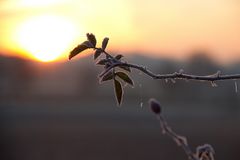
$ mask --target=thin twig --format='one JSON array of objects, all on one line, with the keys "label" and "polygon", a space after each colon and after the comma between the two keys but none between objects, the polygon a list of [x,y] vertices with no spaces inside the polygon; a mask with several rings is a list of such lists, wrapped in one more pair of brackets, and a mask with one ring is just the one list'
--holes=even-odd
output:
[{"label": "thin twig", "polygon": [[178,135],[177,133],[173,131],[169,125],[168,125],[166,120],[165,119],[162,115],[162,108],[157,100],[153,98],[152,97],[149,101],[149,105],[152,111],[157,117],[158,121],[159,119],[161,130],[162,128],[162,133],[168,135],[178,146],[182,147],[182,148],[188,157],[189,160],[214,160],[214,156],[215,152],[213,148],[210,144],[206,144],[198,146],[195,153],[193,152],[188,144],[187,139],[186,137]]},{"label": "thin twig", "polygon": [[107,72],[116,67],[121,66],[125,66],[136,69],[155,79],[183,79],[187,80],[206,81],[211,81],[209,82],[228,80],[235,80],[240,79],[240,74],[224,75],[223,75],[218,72],[217,72],[213,74],[201,76],[197,75],[187,74],[180,72],[176,72],[169,74],[155,74],[146,68],[146,67],[134,64],[123,62],[117,61],[119,62],[114,63],[111,65],[98,76],[100,77],[104,76]]},{"label": "thin twig", "polygon": [[184,137],[179,135],[173,131],[167,123],[163,116],[161,115],[162,114],[158,115],[158,120],[159,120],[162,131],[162,133],[167,135],[171,138],[176,142],[178,146],[182,147],[187,156],[188,156],[189,160],[199,160],[192,151],[190,147],[187,142],[187,139]]}]

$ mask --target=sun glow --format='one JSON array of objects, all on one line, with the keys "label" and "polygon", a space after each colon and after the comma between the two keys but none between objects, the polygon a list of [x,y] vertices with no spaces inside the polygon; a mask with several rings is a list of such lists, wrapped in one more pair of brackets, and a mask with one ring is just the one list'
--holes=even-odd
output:
[{"label": "sun glow", "polygon": [[76,37],[77,35],[77,31],[74,25],[69,21],[59,16],[54,16],[47,15],[43,16],[35,17],[26,21],[20,25],[17,30],[16,35],[16,40],[17,44],[21,47],[23,51],[28,53],[31,57],[36,59],[40,61],[47,62],[55,60],[61,57],[63,53],[67,50]]},{"label": "sun glow", "polygon": [[125,53],[141,53],[150,56],[164,57],[182,59],[186,58],[192,55],[194,50],[205,50],[210,55],[224,62],[239,60],[240,56],[240,23],[239,19],[240,11],[240,5],[239,0],[205,1],[184,0],[182,1],[177,0],[165,1],[155,0],[151,3],[143,0],[104,0],[102,1],[96,0],[0,0],[0,55],[13,56],[24,58],[32,58],[43,61],[66,60],[69,52],[78,44],[85,40],[85,34],[89,32],[96,35],[98,42],[98,46],[101,45],[101,40],[106,36],[110,38],[109,50]]},{"label": "sun glow", "polygon": [[29,7],[34,7],[38,6],[36,7],[43,6],[47,6],[51,5],[58,4],[64,1],[65,0],[40,0],[42,1],[36,0],[21,0],[20,2],[19,0],[19,5]]}]

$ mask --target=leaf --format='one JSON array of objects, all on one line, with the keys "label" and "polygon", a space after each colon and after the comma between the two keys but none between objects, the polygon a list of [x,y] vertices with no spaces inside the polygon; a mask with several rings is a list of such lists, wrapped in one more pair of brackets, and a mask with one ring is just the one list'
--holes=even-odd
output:
[{"label": "leaf", "polygon": [[98,65],[105,65],[108,61],[105,59],[101,59],[95,64]]},{"label": "leaf", "polygon": [[91,42],[87,41],[83,41],[85,42],[81,43],[89,48],[92,48],[92,46]]},{"label": "leaf", "polygon": [[101,55],[102,51],[99,49],[97,49],[94,54],[94,60],[95,60]]},{"label": "leaf", "polygon": [[91,43],[90,45],[89,41],[86,41],[82,43],[76,47],[71,51],[69,56],[69,60],[78,54],[85,50],[89,48],[91,48]]},{"label": "leaf", "polygon": [[107,46],[109,39],[108,37],[105,37],[102,42],[102,49],[105,50]]},{"label": "leaf", "polygon": [[108,63],[106,63],[104,67],[104,69],[108,69],[111,65]]},{"label": "leaf", "polygon": [[86,34],[88,41],[93,45],[91,46],[95,47],[97,42],[94,34],[90,33],[88,33]]},{"label": "leaf", "polygon": [[101,80],[101,82],[107,81],[113,79],[114,75],[111,71],[107,73]]},{"label": "leaf", "polygon": [[122,87],[121,83],[117,80],[115,78],[114,83],[115,96],[116,98],[119,106],[120,105],[121,105],[123,93]]},{"label": "leaf", "polygon": [[129,72],[131,72],[131,71],[130,67],[126,66],[118,66],[121,68]]},{"label": "leaf", "polygon": [[132,80],[126,73],[122,72],[117,72],[116,75],[127,83],[133,86],[134,84]]},{"label": "leaf", "polygon": [[116,56],[115,55],[115,59],[119,60],[124,56],[120,54]]}]

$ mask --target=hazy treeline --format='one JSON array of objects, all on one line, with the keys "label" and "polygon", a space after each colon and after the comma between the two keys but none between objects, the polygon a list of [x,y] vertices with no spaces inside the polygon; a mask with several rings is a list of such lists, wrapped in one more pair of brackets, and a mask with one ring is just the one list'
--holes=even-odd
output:
[{"label": "hazy treeline", "polygon": [[[106,98],[113,97],[112,84],[107,82],[102,85],[99,85],[97,76],[101,71],[101,66],[95,67],[91,56],[71,61],[55,63],[41,63],[20,59],[0,56],[0,91],[1,99],[8,98],[27,98],[50,97],[57,97],[91,99]],[[236,95],[234,81],[222,82],[217,83],[218,87],[213,88],[210,82],[203,83],[199,82],[187,82],[182,80],[170,81],[167,82],[162,80],[158,81],[153,80],[150,78],[137,71],[133,71],[131,75],[135,81],[135,85],[134,90],[127,86],[125,97],[125,99],[130,100],[139,99],[140,96],[142,99],[153,96],[158,97],[164,100],[173,102],[190,101],[198,102],[199,101],[210,101],[219,102],[220,105],[231,104],[231,103],[240,104],[239,94]],[[214,73],[219,70],[224,74],[239,73],[240,63],[224,66],[218,64],[202,54],[197,54],[184,62],[162,59],[155,59],[139,56],[133,56],[125,58],[130,62],[145,65],[149,69],[156,73],[171,73],[182,69],[185,73],[202,75]]]}]

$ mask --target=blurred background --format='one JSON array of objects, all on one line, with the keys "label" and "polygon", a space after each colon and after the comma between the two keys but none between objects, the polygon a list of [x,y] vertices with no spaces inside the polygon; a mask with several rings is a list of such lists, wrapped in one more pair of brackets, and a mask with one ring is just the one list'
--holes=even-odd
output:
[{"label": "blurred background", "polygon": [[140,160],[151,159],[187,159],[183,151],[170,138],[163,136],[155,116],[149,110],[147,100],[153,97],[159,100],[163,108],[165,117],[176,132],[187,137],[190,145],[193,149],[199,145],[209,143],[215,148],[217,160],[229,159],[238,160],[238,155],[240,144],[240,96],[235,87],[240,81],[217,82],[217,87],[213,87],[211,83],[178,80],[174,81],[155,81],[134,69],[130,75],[135,81],[134,87],[124,86],[125,92],[122,107],[117,107],[115,100],[111,81],[100,85],[97,76],[103,69],[94,65],[92,51],[86,51],[70,61],[67,60],[68,54],[75,46],[86,39],[85,34],[90,31],[95,34],[100,46],[102,38],[106,36],[110,38],[108,50],[116,54],[121,53],[128,62],[144,65],[155,73],[171,73],[183,69],[186,73],[202,75],[212,74],[219,70],[223,74],[230,74],[239,73],[240,63],[240,4],[237,0],[202,1],[182,0],[184,1],[171,0],[167,2],[158,0],[144,1],[131,0],[76,1],[54,0],[50,1],[20,0],[1,0],[0,5],[0,128],[0,160],[73,160],[82,159],[86,160],[103,159],[136,159]]}]

